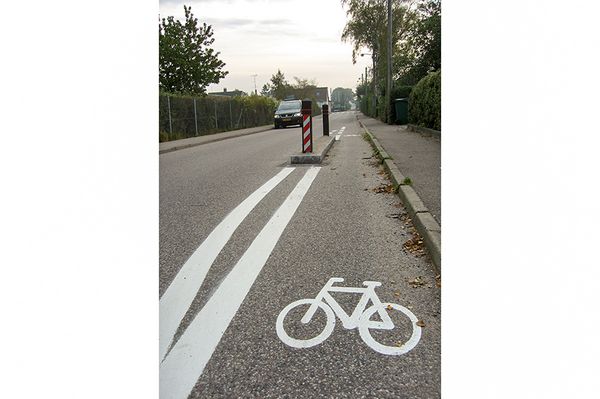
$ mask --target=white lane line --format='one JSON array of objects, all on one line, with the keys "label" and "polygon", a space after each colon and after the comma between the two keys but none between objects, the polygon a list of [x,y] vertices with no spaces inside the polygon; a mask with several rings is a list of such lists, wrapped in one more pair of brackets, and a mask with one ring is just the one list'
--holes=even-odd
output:
[{"label": "white lane line", "polygon": [[335,136],[335,140],[338,141],[340,140],[341,134],[339,134]]},{"label": "white lane line", "polygon": [[319,171],[320,167],[314,167],[309,169],[284,202],[267,223],[210,299],[197,315],[160,366],[160,399],[183,399],[187,398],[211,357],[220,340],[271,253],[288,223],[294,214]]},{"label": "white lane line", "polygon": [[196,295],[210,267],[235,230],[258,203],[296,168],[285,168],[250,195],[231,212],[223,220],[210,234],[185,263],[160,299],[159,316],[160,320],[159,335],[160,361],[164,358],[180,323]]}]

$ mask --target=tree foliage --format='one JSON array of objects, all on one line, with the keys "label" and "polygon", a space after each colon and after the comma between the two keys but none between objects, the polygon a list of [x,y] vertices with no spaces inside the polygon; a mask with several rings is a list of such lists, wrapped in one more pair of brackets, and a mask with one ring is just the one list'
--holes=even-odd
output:
[{"label": "tree foliage", "polygon": [[356,58],[361,52],[364,47],[371,51],[373,57],[377,58],[380,47],[380,36],[385,34],[385,22],[387,18],[387,13],[385,4],[385,0],[341,0],[342,5],[348,7],[346,12],[348,17],[347,22],[342,33],[342,40],[353,44],[352,59],[355,64]]},{"label": "tree foliage", "polygon": [[316,80],[312,79],[294,77],[295,82],[294,84],[290,84],[285,77],[284,73],[278,69],[276,73],[272,75],[270,81],[263,86],[261,92],[262,96],[270,96],[280,100],[284,99],[288,96],[293,95],[297,98],[306,98],[314,95],[314,90],[317,86]]},{"label": "tree foliage", "polygon": [[287,90],[290,86],[286,79],[284,74],[278,69],[276,73],[272,75],[270,81],[263,86],[261,93],[264,96],[269,96],[273,97],[277,99],[283,99]]},{"label": "tree foliage", "polygon": [[[342,40],[351,42],[353,46],[353,62],[356,62],[356,55],[369,51],[375,65],[372,69],[371,80],[366,90],[373,103],[370,108],[373,112],[372,116],[379,116],[387,121],[390,110],[385,105],[386,88],[387,56],[387,0],[341,0],[342,5],[347,7],[348,20],[342,34]],[[392,5],[392,45],[395,49],[400,43],[407,40],[407,35],[411,30],[418,15],[407,2],[394,1]],[[364,92],[365,87],[357,88],[357,92]],[[395,74],[394,68],[391,75]]]},{"label": "tree foliage", "polygon": [[393,67],[396,72],[395,78],[399,84],[411,85],[415,84],[430,72],[436,71],[441,69],[441,0],[426,0],[418,3],[416,18],[409,31],[406,40],[398,44],[394,52]]},{"label": "tree foliage", "polygon": [[340,108],[344,110],[350,109],[350,103],[354,97],[354,93],[351,89],[347,88],[337,87],[332,91],[331,98],[334,108]]},{"label": "tree foliage", "polygon": [[221,70],[226,64],[217,57],[221,54],[210,47],[214,41],[212,27],[204,22],[201,26],[190,10],[192,8],[184,5],[185,19],[183,23],[172,16],[162,19],[159,25],[159,82],[160,90],[164,92],[187,94],[205,94],[207,86],[212,83],[217,83],[229,72]]},{"label": "tree foliage", "polygon": [[[429,73],[441,70],[441,0],[416,0],[412,1],[394,0],[392,4],[392,72],[393,86],[413,86]],[[341,0],[342,5],[346,10],[348,20],[342,34],[342,41],[352,42],[353,48],[352,58],[355,63],[358,55],[365,52],[370,53],[375,65],[366,84],[359,84],[356,90],[358,95],[369,97],[360,102],[370,106],[362,110],[370,110],[369,115],[387,119],[386,95],[387,49],[387,0]],[[397,93],[392,86],[391,100]]]}]

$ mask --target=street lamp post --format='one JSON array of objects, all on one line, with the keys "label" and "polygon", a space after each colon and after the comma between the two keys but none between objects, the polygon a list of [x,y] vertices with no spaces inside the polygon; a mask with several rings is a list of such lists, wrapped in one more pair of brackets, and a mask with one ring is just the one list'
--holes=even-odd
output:
[{"label": "street lamp post", "polygon": [[386,88],[386,95],[385,118],[387,123],[391,123],[391,101],[392,79],[391,65],[392,63],[392,13],[391,0],[387,0],[388,25],[387,52],[387,65]]},{"label": "street lamp post", "polygon": [[376,57],[374,53],[360,53],[361,57],[365,56],[366,55],[371,55],[372,57],[373,69],[373,82],[372,80],[373,88],[373,104],[374,116],[378,115],[377,114],[377,82],[376,84],[377,78],[377,71],[375,67],[376,63]]}]

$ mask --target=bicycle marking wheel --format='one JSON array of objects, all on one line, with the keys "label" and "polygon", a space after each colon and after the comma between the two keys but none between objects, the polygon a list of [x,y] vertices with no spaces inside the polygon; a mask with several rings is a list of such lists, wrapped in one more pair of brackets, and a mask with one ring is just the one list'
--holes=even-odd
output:
[{"label": "bicycle marking wheel", "polygon": [[282,310],[278,316],[276,323],[276,332],[281,341],[282,341],[289,346],[297,348],[308,348],[319,344],[326,340],[330,336],[334,329],[335,325],[335,315],[329,306],[321,301],[317,304],[325,313],[327,320],[326,324],[322,332],[313,338],[307,339],[296,339],[289,336],[285,330],[283,324],[286,315],[294,308],[305,304],[310,305],[314,304],[315,299],[301,299],[291,303]]},{"label": "bicycle marking wheel", "polygon": [[388,355],[402,355],[413,349],[419,342],[421,335],[421,327],[416,324],[418,321],[417,317],[408,309],[400,305],[392,303],[384,303],[381,305],[385,310],[388,306],[406,315],[410,320],[412,324],[412,335],[405,343],[399,346],[389,346],[381,344],[374,340],[370,333],[369,322],[371,316],[380,309],[378,306],[374,305],[365,310],[361,316],[359,323],[359,332],[362,339],[367,345],[377,352]]}]

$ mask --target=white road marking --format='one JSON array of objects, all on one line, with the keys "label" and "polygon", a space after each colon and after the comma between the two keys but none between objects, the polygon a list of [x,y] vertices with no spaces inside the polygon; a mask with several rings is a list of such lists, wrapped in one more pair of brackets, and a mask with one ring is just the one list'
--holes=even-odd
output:
[{"label": "white road marking", "polygon": [[[421,335],[421,328],[418,324],[418,319],[411,311],[403,306],[392,303],[382,303],[375,291],[375,287],[381,286],[381,282],[373,281],[363,281],[366,288],[356,287],[333,286],[338,282],[343,282],[344,278],[332,277],[325,285],[314,299],[301,299],[290,304],[281,311],[276,321],[276,332],[281,341],[294,348],[308,348],[319,344],[326,340],[334,330],[336,316],[340,319],[345,329],[358,329],[360,336],[367,345],[377,352],[387,355],[402,355],[414,348],[419,342]],[[323,331],[316,336],[308,339],[297,339],[289,336],[284,327],[284,319],[292,309],[305,305],[309,306],[305,314],[300,320],[303,324],[309,323],[319,307],[324,311],[327,319]],[[398,311],[410,319],[412,326],[412,333],[410,338],[400,346],[389,346],[379,343],[371,336],[370,329],[383,330],[391,330],[396,327],[386,311],[394,309]],[[330,293],[337,292],[363,294],[351,314],[347,314]],[[381,321],[371,320],[371,316],[377,312]],[[374,304],[367,308],[369,302]]]},{"label": "white road marking", "polygon": [[187,398],[211,357],[216,347],[268,258],[284,230],[294,214],[321,168],[314,167],[309,169],[284,202],[267,223],[210,299],[197,315],[160,366],[160,399],[183,399]]},{"label": "white road marking", "polygon": [[341,129],[340,127],[339,133],[335,136],[335,140],[338,141],[339,141],[344,132],[344,131],[346,128],[344,125]]},{"label": "white road marking", "polygon": [[210,234],[185,263],[160,299],[159,315],[160,319],[159,336],[160,360],[164,358],[180,323],[196,295],[210,267],[235,230],[258,203],[296,168],[285,168],[250,195],[230,213],[223,220]]}]

